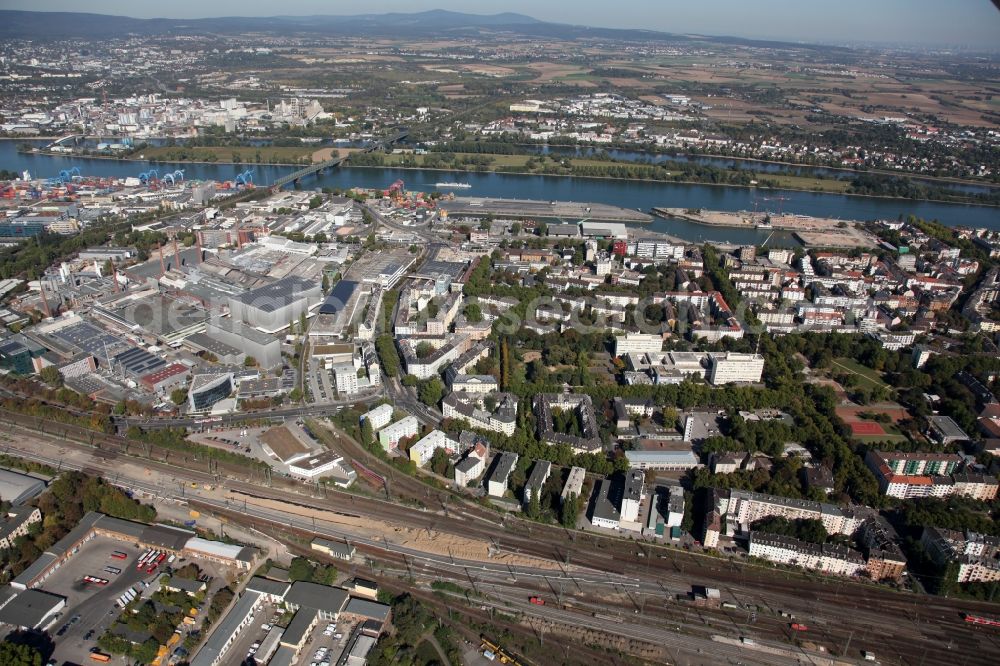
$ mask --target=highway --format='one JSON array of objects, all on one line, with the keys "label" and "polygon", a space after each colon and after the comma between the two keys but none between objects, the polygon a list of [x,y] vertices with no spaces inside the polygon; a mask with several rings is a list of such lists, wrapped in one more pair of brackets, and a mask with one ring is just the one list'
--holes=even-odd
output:
[{"label": "highway", "polygon": [[[841,649],[849,643],[855,651],[866,648],[878,652],[884,663],[918,663],[922,657],[933,663],[949,663],[956,658],[951,646],[962,646],[962,657],[969,663],[995,663],[1000,657],[999,637],[990,629],[971,627],[960,619],[963,610],[996,614],[996,605],[894,592],[887,588],[754,566],[657,547],[503,518],[493,511],[457,501],[437,512],[327,489],[323,498],[306,495],[312,487],[298,486],[299,491],[262,487],[260,483],[225,477],[221,482],[229,490],[335,513],[347,510],[375,521],[492,542],[498,551],[533,556],[564,566],[567,583],[578,577],[581,587],[598,585],[594,579],[603,579],[630,595],[635,607],[653,613],[652,598],[665,599],[668,594],[689,590],[691,585],[708,585],[723,589],[724,599],[759,608],[761,636],[780,641],[793,639],[786,623],[776,619],[778,609],[790,611],[810,625],[809,639],[830,649]],[[65,468],[72,463],[67,448],[85,461],[73,463],[78,467],[159,496],[214,504],[220,511],[230,509],[261,520],[274,519],[256,506],[237,507],[188,488],[192,484],[221,483],[215,475],[99,450],[69,441],[55,441],[43,435],[49,444],[20,448],[27,437],[16,440],[14,454]],[[479,568],[485,579],[499,574],[486,562],[455,562],[431,553],[407,551],[405,555],[441,567]],[[144,478],[123,478],[124,464],[109,463],[107,456],[122,463],[132,459],[136,467],[155,471],[177,481],[177,487],[151,484]],[[544,580],[560,577],[558,566],[539,569],[514,570],[514,574]],[[342,539],[347,532],[340,526],[308,524],[304,529]],[[403,488],[421,482],[397,474]],[[372,547],[388,551],[393,544],[373,541]],[[425,499],[440,495],[423,486]],[[281,514],[282,525],[290,525],[290,514]],[[730,630],[738,635],[742,629],[735,625]]]}]

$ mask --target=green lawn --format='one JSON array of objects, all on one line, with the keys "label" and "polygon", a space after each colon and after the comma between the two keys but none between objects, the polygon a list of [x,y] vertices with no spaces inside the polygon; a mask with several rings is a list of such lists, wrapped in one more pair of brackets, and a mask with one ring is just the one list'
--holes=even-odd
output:
[{"label": "green lawn", "polygon": [[834,359],[832,366],[833,370],[858,375],[869,388],[879,387],[890,388],[882,380],[881,375],[875,371],[862,365],[853,359],[842,357]]}]

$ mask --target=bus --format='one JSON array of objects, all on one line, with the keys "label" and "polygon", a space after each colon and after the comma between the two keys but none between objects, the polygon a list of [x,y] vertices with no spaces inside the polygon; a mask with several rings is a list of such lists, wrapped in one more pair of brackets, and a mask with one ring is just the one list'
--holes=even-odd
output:
[{"label": "bus", "polygon": [[98,652],[94,652],[90,653],[90,659],[99,662],[104,662],[102,663],[110,662],[111,658],[110,655],[104,653]]},{"label": "bus", "polygon": [[119,559],[122,560],[127,559],[127,555],[125,552],[119,551],[114,551],[111,553],[111,557],[115,559]]},{"label": "bus", "polygon": [[83,576],[83,581],[99,585],[105,585],[109,582],[107,579],[99,578],[94,576],[88,575]]},{"label": "bus", "polygon": [[116,567],[110,566],[106,566],[104,569],[105,572],[115,575],[119,575],[121,573],[121,569]]}]

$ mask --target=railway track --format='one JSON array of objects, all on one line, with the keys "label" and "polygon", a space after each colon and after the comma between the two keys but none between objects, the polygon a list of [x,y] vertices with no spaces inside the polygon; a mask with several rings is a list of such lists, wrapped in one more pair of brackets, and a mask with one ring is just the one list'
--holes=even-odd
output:
[{"label": "railway track", "polygon": [[[99,462],[87,466],[92,472],[114,478],[106,463],[115,460],[130,461],[191,482],[224,484],[227,490],[326,511],[339,512],[435,531],[491,541],[498,549],[565,563],[569,558],[573,571],[614,577],[643,597],[664,596],[664,590],[685,590],[695,583],[721,588],[741,604],[761,607],[760,615],[781,609],[792,611],[812,628],[808,637],[835,650],[878,642],[881,659],[891,664],[890,654],[898,655],[897,663],[919,663],[919,659],[933,658],[939,663],[954,662],[958,645],[968,663],[996,663],[1000,658],[1000,640],[993,630],[966,624],[961,618],[962,611],[996,614],[996,605],[927,597],[844,580],[816,577],[735,563],[661,547],[639,546],[627,540],[580,533],[513,520],[498,529],[495,514],[479,507],[473,512],[450,510],[431,511],[331,489],[319,497],[304,495],[304,486],[280,483],[269,488],[240,468],[240,477],[227,475],[228,468],[221,464],[211,473],[179,466],[179,461],[165,462],[138,457],[139,445],[117,437],[62,424],[41,423],[50,436],[64,438],[59,445],[84,451]],[[37,431],[38,419],[0,413],[0,421]],[[83,444],[66,439],[69,430],[83,430]],[[719,621],[734,622],[723,615]],[[891,626],[891,631],[878,628]]]}]

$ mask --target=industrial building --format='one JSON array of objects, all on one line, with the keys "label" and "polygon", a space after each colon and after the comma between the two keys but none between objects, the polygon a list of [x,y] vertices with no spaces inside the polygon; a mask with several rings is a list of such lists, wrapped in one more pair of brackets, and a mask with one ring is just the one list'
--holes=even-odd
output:
[{"label": "industrial building", "polygon": [[257,288],[229,298],[229,306],[233,320],[243,322],[267,332],[277,332],[287,327],[289,323],[297,321],[300,316],[322,300],[321,284],[290,275],[265,286]]},{"label": "industrial building", "polygon": [[242,351],[245,357],[249,356],[256,360],[259,367],[269,370],[280,366],[282,362],[280,340],[276,337],[246,325],[234,319],[215,318],[207,324],[205,335]]},{"label": "industrial building", "polygon": [[349,561],[353,558],[356,551],[354,547],[347,543],[337,542],[319,538],[315,538],[311,543],[311,549],[317,551],[334,558]]},{"label": "industrial building", "polygon": [[0,468],[0,499],[9,502],[14,506],[19,506],[39,495],[44,491],[46,484],[43,480],[15,471]]}]

